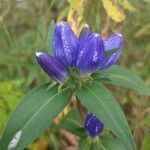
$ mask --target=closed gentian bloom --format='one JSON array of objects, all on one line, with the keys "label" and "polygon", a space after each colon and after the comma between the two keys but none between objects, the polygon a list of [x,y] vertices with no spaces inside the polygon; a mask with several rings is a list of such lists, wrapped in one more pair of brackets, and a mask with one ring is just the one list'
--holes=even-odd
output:
[{"label": "closed gentian bloom", "polygon": [[80,33],[79,38],[80,41],[84,40],[87,36],[91,33],[89,27],[88,28],[87,26],[83,28]]},{"label": "closed gentian bloom", "polygon": [[99,136],[102,132],[104,128],[104,124],[92,113],[89,113],[86,117],[84,127],[87,132],[91,137],[95,137]]},{"label": "closed gentian bloom", "polygon": [[70,26],[70,25],[65,22],[61,22],[57,24],[54,30],[53,41],[53,46],[55,57],[59,59],[65,66],[66,68],[71,67],[75,65],[75,58],[78,46],[79,39],[78,41],[78,39],[75,35]]},{"label": "closed gentian bloom", "polygon": [[99,69],[102,70],[104,70],[110,67],[118,61],[116,60],[118,60],[122,50],[123,44],[123,38],[121,34],[118,34],[117,33],[113,34],[113,35],[109,37],[105,40],[104,41],[105,52],[112,51],[110,50],[116,49],[115,54],[114,52],[111,56],[107,57],[105,55],[105,58]]},{"label": "closed gentian bloom", "polygon": [[37,60],[40,65],[45,72],[54,80],[57,82],[62,82],[66,79],[67,75],[67,71],[66,69],[60,61],[56,58],[47,54],[48,53],[38,52],[37,51],[36,56]]},{"label": "closed gentian bloom", "polygon": [[85,74],[90,74],[98,69],[103,60],[104,56],[104,44],[102,39],[99,34],[94,33],[90,33],[84,40],[80,41],[80,42],[77,54],[76,61],[76,66],[80,73]]}]

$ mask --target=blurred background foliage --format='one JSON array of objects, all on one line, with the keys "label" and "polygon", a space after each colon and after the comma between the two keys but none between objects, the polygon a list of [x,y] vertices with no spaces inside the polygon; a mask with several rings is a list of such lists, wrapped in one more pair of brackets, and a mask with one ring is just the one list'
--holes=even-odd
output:
[{"label": "blurred background foliage", "polygon": [[[0,0],[0,135],[1,135],[6,123],[8,117],[19,101],[24,94],[37,85],[44,82],[48,81],[49,79],[41,70],[35,59],[35,51],[47,50],[47,36],[50,23],[52,19],[56,22],[63,20],[67,20],[71,25],[78,36],[83,26],[88,25],[92,31],[100,33],[104,38],[114,32],[123,33],[125,42],[123,51],[119,63],[120,64],[136,71],[145,80],[146,84],[150,85],[150,38],[150,1],[148,0],[68,0],[11,0]],[[139,150],[150,150],[150,124],[150,106],[148,101],[148,97],[140,96],[134,92],[125,89],[115,88],[110,86],[109,88],[113,91],[117,99],[124,109],[137,145]],[[55,134],[47,136],[45,132],[35,143],[30,146],[30,149],[39,150],[43,150],[47,149],[47,145],[53,145],[50,149],[57,149],[59,144]]]}]

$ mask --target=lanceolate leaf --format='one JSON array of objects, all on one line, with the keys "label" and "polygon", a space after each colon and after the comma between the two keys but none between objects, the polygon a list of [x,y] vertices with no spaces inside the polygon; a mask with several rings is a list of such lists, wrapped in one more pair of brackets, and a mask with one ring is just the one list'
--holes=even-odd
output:
[{"label": "lanceolate leaf", "polygon": [[7,149],[11,149],[20,150],[24,148],[29,144],[33,142],[48,126],[55,118],[64,108],[68,103],[71,97],[71,93],[69,89],[68,88],[64,89],[62,89],[58,94],[58,87],[56,86],[48,90],[48,84],[44,84],[34,89],[26,95],[22,101],[11,116],[6,126],[4,133],[0,142],[0,149],[7,150]]},{"label": "lanceolate leaf", "polygon": [[101,143],[105,148],[107,150],[126,150],[126,149],[118,139],[115,139],[111,137],[101,137],[100,139]]},{"label": "lanceolate leaf", "polygon": [[111,130],[124,145],[124,148],[125,146],[127,150],[134,150],[135,148],[134,142],[131,134],[130,129],[127,122],[125,117],[120,107],[116,101],[113,96],[106,88],[101,85],[94,82],[90,86],[86,85],[81,88],[76,90],[76,94],[78,98],[85,107],[91,112],[95,113],[96,116],[103,122],[105,126]]},{"label": "lanceolate leaf", "polygon": [[132,71],[127,70],[127,69],[120,66],[116,66],[118,65],[114,66],[110,69],[101,73],[96,77],[97,79],[103,77],[105,78],[104,82],[107,83],[121,86],[122,87],[130,88],[136,90],[141,94],[146,95],[150,95],[150,89],[138,75]]},{"label": "lanceolate leaf", "polygon": [[47,45],[48,53],[49,51],[51,55],[52,51],[52,41],[53,35],[55,24],[53,20],[50,22],[50,24],[47,37]]}]

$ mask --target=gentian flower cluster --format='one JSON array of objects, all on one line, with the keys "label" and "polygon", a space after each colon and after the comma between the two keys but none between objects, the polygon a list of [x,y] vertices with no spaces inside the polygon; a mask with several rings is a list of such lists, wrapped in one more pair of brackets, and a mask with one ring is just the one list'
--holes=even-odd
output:
[{"label": "gentian flower cluster", "polygon": [[[99,34],[93,33],[92,33],[88,27],[84,27],[81,32],[79,38],[75,35],[71,28],[69,24],[65,22],[61,22],[56,25],[56,26],[54,30],[53,39],[53,48],[54,56],[50,56],[49,54],[42,52],[38,52],[36,53],[36,57],[38,62],[42,68],[51,78],[57,82],[63,82],[67,78],[69,69],[74,67],[78,70],[79,74],[85,74],[89,75],[96,71],[103,70],[104,70],[110,67],[114,64],[115,64],[119,57],[123,46],[123,39],[121,34],[116,33],[106,39],[103,39]],[[115,52],[111,55],[106,57],[106,53],[113,50],[115,49]]]},{"label": "gentian flower cluster", "polygon": [[99,136],[102,132],[104,128],[104,124],[92,113],[90,113],[86,116],[85,120],[84,127],[86,131],[90,136],[95,138],[95,137]]}]

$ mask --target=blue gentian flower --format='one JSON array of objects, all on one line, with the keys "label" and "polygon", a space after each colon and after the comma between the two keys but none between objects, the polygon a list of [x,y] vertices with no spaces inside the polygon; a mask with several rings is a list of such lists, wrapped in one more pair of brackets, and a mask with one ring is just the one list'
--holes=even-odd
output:
[{"label": "blue gentian flower", "polygon": [[93,113],[89,113],[86,117],[84,125],[84,127],[88,134],[92,137],[96,137],[100,135],[103,131],[104,127],[104,125]]},{"label": "blue gentian flower", "polygon": [[[68,23],[62,21],[55,26],[53,37],[53,45],[52,43],[54,53],[54,57],[49,55],[46,53],[41,53],[41,52],[36,54],[36,57],[39,63],[45,72],[54,80],[58,82],[63,82],[67,77],[67,71],[68,71],[70,67],[76,67],[80,74],[86,74],[90,75],[92,73],[96,71],[108,69],[110,67],[119,59],[123,45],[123,40],[122,35],[116,33],[111,36],[105,40],[98,34],[94,33],[92,33],[88,27],[84,27],[81,32],[79,38],[77,38],[73,31]],[[117,50],[111,55],[106,57],[106,53],[114,49],[115,49]]]},{"label": "blue gentian flower", "polygon": [[111,55],[112,56],[106,57],[104,58],[106,59],[104,59],[102,64],[101,64],[99,69],[101,70],[105,70],[105,69],[109,68],[117,62],[121,53],[123,46],[123,38],[121,34],[116,33],[112,35],[105,40],[104,41],[105,52],[115,49],[116,49],[116,52]]},{"label": "blue gentian flower", "polygon": [[78,38],[76,37],[70,26],[70,25],[65,22],[61,22],[57,24],[54,30],[53,42],[53,46],[55,57],[59,59],[67,68],[70,67],[74,66],[75,64],[75,62],[76,54],[79,42]]},{"label": "blue gentian flower", "polygon": [[[123,44],[123,38],[121,34],[116,33],[112,35],[105,40],[100,37],[100,34],[99,37],[101,41],[101,44],[97,44],[97,48],[98,49],[93,49],[92,45],[90,46],[89,36],[91,36],[91,34],[96,34],[89,31],[91,30],[87,27],[84,27],[81,32],[79,37],[80,41],[81,41],[78,49],[77,58],[77,66],[78,70],[82,73],[85,73],[90,74],[95,71],[108,69],[109,68],[116,63],[119,58],[120,55],[122,50]],[[92,59],[89,59],[92,57],[93,53],[91,53],[95,51],[96,50],[99,52],[99,56],[103,56],[105,57],[101,57],[101,61],[100,58],[98,62],[97,61],[97,66],[94,65]],[[116,51],[110,56],[109,57],[105,55],[108,51],[111,51],[114,50]],[[84,54],[84,58],[83,58],[80,60],[78,60],[81,53],[83,53],[82,51],[86,52]],[[85,45],[88,47],[84,49],[83,46],[83,45]],[[79,61],[81,61],[80,66],[79,63],[78,65]],[[84,43],[88,43],[89,44],[84,44]],[[84,68],[82,67],[87,66]]]},{"label": "blue gentian flower", "polygon": [[48,53],[38,52],[37,51],[36,56],[37,60],[40,65],[45,72],[55,81],[58,82],[62,82],[66,79],[67,75],[67,71],[66,69],[60,61],[56,58],[47,54]]},{"label": "blue gentian flower", "polygon": [[103,40],[100,36],[100,35],[95,33],[91,33],[85,37],[84,40],[81,41],[79,45],[77,54],[76,59],[76,66],[80,73],[86,74],[90,74],[97,70],[100,66],[104,58],[104,44]]}]

